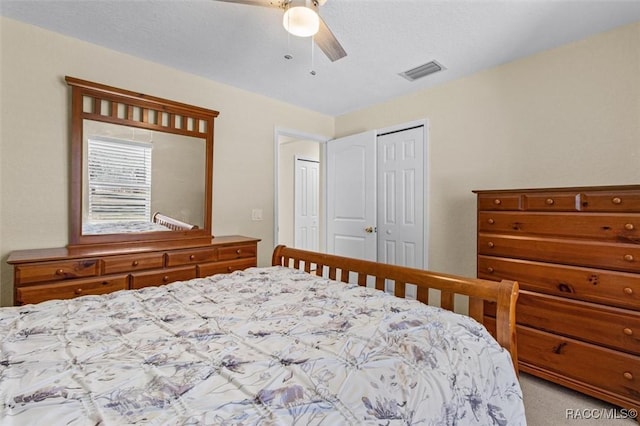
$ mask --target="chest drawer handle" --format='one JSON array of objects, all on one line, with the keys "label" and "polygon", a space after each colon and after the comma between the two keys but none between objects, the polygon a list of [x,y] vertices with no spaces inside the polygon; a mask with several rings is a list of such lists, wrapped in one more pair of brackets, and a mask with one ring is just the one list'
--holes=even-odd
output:
[{"label": "chest drawer handle", "polygon": [[496,205],[500,205],[501,204],[501,200],[499,199],[494,199],[493,203]]},{"label": "chest drawer handle", "polygon": [[64,271],[63,269],[59,269],[55,271],[55,274],[60,276],[63,275],[64,275]]},{"label": "chest drawer handle", "polygon": [[193,254],[189,256],[190,261],[191,260],[194,260],[195,258],[195,254],[194,256]]},{"label": "chest drawer handle", "polygon": [[628,224],[624,224],[626,225],[624,226],[626,230],[631,231],[635,229],[635,228],[634,224],[630,223],[626,223]]},{"label": "chest drawer handle", "polygon": [[77,295],[78,295],[82,294],[83,290],[82,288],[77,288],[74,293]]},{"label": "chest drawer handle", "polygon": [[624,256],[624,260],[629,262],[633,262],[634,260],[634,256],[629,254],[625,255]]},{"label": "chest drawer handle", "polygon": [[169,276],[166,276],[166,275],[162,278],[164,282],[167,282],[169,280]]},{"label": "chest drawer handle", "polygon": [[633,330],[630,328],[624,328],[623,331],[624,334],[630,336],[634,335],[633,334]]},{"label": "chest drawer handle", "polygon": [[554,200],[551,198],[547,198],[545,201],[546,204],[548,205],[552,205],[554,204]]},{"label": "chest drawer handle", "polygon": [[236,252],[236,254],[239,254],[237,255],[241,254],[241,249],[237,249]]},{"label": "chest drawer handle", "polygon": [[488,242],[488,244],[487,244],[489,248],[494,248],[495,244],[492,242]]},{"label": "chest drawer handle", "polygon": [[630,372],[624,372],[623,375],[624,378],[628,380],[633,380],[633,374]]},{"label": "chest drawer handle", "polygon": [[632,295],[633,293],[633,289],[629,287],[627,287],[623,289],[624,293],[628,295]]},{"label": "chest drawer handle", "polygon": [[233,270],[234,269],[230,266],[228,266],[227,269],[228,272],[232,272]]},{"label": "chest drawer handle", "polygon": [[488,221],[489,224],[493,225],[495,222],[495,220],[491,218],[489,218]]},{"label": "chest drawer handle", "polygon": [[493,267],[489,267],[488,266],[487,271],[492,274],[493,272],[494,274],[494,269]]},{"label": "chest drawer handle", "polygon": [[617,197],[615,197],[611,200],[612,202],[612,203],[617,205],[621,204],[622,201],[621,198]]},{"label": "chest drawer handle", "polygon": [[133,265],[134,267],[139,265],[139,262],[136,260],[135,259],[132,263],[132,267]]}]

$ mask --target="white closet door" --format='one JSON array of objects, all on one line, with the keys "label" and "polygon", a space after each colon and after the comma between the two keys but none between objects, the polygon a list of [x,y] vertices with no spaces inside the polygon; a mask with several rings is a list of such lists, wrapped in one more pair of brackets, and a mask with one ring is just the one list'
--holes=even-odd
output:
[{"label": "white closet door", "polygon": [[378,261],[387,263],[419,268],[423,268],[424,262],[424,145],[424,126],[381,135],[377,139],[378,163],[377,182],[378,204],[377,214],[378,222],[378,232],[377,243]]},{"label": "white closet door", "polygon": [[327,252],[339,255],[363,259],[377,260],[376,222],[376,131],[367,132],[329,141],[327,147]]},{"label": "white closet door", "polygon": [[295,157],[295,174],[294,185],[295,189],[294,236],[294,246],[301,249],[319,251],[319,163],[318,161]]}]

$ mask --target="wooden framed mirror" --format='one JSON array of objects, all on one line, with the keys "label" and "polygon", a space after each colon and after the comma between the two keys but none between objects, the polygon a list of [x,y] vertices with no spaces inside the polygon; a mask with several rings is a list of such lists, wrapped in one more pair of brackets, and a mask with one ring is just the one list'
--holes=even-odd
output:
[{"label": "wooden framed mirror", "polygon": [[209,244],[212,237],[212,191],[214,120],[219,113],[215,111],[78,79],[68,76],[64,79],[72,89],[71,128],[71,196],[69,248],[78,248],[90,245],[146,247]]}]

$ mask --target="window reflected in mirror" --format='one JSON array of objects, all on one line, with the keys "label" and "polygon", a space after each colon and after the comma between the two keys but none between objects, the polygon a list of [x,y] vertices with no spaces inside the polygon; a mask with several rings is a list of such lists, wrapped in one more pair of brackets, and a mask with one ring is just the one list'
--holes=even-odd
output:
[{"label": "window reflected in mirror", "polygon": [[204,227],[205,197],[206,145],[204,139],[90,120],[83,120],[83,152],[82,235],[93,235],[167,231],[200,228]]}]

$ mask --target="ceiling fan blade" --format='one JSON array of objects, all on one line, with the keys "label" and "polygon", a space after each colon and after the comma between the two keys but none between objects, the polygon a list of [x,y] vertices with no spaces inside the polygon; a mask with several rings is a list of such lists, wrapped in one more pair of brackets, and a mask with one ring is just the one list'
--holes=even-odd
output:
[{"label": "ceiling fan blade", "polygon": [[249,5],[254,6],[261,6],[266,7],[284,9],[284,0],[214,0],[216,1],[232,3]]},{"label": "ceiling fan blade", "polygon": [[330,60],[333,62],[346,56],[347,54],[327,25],[321,17],[320,20],[320,27],[318,33],[314,37],[314,41]]}]

